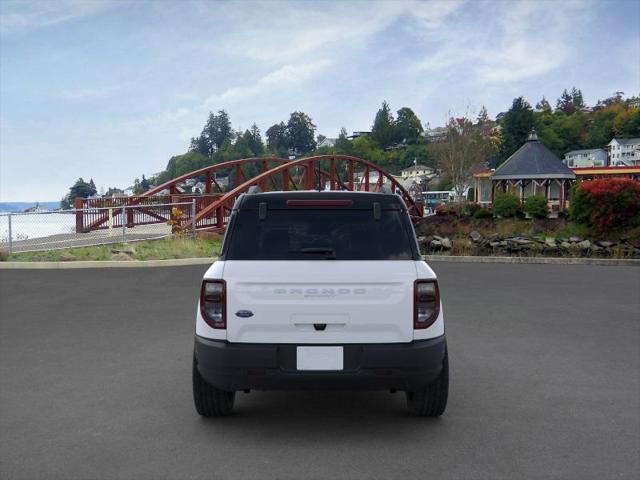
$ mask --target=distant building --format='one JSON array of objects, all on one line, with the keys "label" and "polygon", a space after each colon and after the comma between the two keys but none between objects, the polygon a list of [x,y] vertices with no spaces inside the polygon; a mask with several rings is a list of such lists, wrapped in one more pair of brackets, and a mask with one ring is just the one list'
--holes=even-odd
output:
[{"label": "distant building", "polygon": [[421,181],[425,179],[434,175],[434,169],[428,166],[422,165],[415,163],[415,164],[401,171],[401,177],[404,179],[411,179]]},{"label": "distant building", "polygon": [[447,129],[445,127],[441,127],[429,128],[428,126],[424,133],[425,138],[430,142],[435,143],[442,142],[446,140],[447,133]]},{"label": "distant building", "polygon": [[365,136],[369,136],[371,135],[371,131],[354,131],[351,136],[349,136],[346,138],[353,140],[360,137]]},{"label": "distant building", "polygon": [[609,157],[609,166],[640,166],[640,138],[622,139],[614,137],[608,145]]},{"label": "distant building", "polygon": [[574,150],[566,153],[563,162],[570,168],[601,167],[607,166],[608,159],[607,150],[599,148],[601,149],[594,149]]},{"label": "distant building", "polygon": [[331,148],[335,147],[337,139],[335,138],[331,138],[325,137],[317,144],[317,148],[321,148],[326,147]]},{"label": "distant building", "polygon": [[638,181],[640,181],[640,166],[634,167],[619,166],[615,167],[602,167],[574,168],[572,169],[576,176],[578,181],[605,178],[626,178]]}]

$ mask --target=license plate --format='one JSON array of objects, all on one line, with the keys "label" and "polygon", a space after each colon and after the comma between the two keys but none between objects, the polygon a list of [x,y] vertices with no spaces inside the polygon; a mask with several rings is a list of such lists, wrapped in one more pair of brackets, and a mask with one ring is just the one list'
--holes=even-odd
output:
[{"label": "license plate", "polygon": [[320,347],[300,346],[297,349],[297,369],[300,370],[332,371],[343,370],[343,346]]}]

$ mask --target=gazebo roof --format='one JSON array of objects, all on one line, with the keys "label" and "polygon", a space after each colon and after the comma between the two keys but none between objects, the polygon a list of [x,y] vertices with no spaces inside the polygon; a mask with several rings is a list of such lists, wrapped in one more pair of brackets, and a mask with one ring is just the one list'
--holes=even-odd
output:
[{"label": "gazebo roof", "polygon": [[499,180],[534,179],[575,179],[575,173],[564,164],[555,154],[545,147],[543,143],[539,141],[535,131],[532,131],[526,143],[523,145],[502,164],[492,175],[492,179]]}]

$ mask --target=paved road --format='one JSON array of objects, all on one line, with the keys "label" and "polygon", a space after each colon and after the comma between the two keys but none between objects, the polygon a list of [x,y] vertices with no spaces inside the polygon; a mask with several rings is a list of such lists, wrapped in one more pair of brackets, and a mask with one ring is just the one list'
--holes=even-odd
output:
[{"label": "paved road", "polygon": [[452,264],[440,262],[434,265],[440,277],[448,321],[452,384],[449,407],[442,420],[417,419],[406,415],[403,395],[384,393],[259,393],[238,396],[236,415],[218,420],[199,419],[192,406],[190,375],[194,304],[203,268],[43,271],[0,271],[0,477],[10,479],[82,479],[341,478],[580,479],[638,478],[640,423],[640,269],[632,267]]}]

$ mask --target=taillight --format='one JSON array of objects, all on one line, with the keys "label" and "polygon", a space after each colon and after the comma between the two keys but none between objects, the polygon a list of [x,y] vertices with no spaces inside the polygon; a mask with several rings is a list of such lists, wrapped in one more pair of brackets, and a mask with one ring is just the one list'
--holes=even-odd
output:
[{"label": "taillight", "polygon": [[203,280],[200,298],[200,308],[201,314],[206,323],[213,328],[218,329],[226,329],[226,284],[224,280]]},{"label": "taillight", "polygon": [[425,329],[432,325],[438,317],[440,306],[440,300],[438,284],[436,280],[416,280],[414,284],[414,329]]}]

